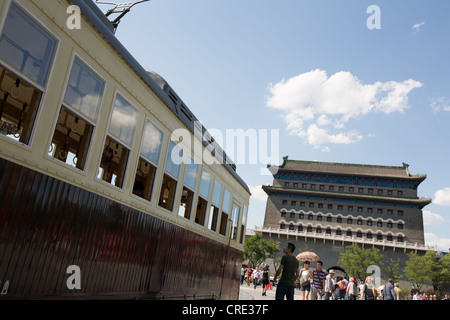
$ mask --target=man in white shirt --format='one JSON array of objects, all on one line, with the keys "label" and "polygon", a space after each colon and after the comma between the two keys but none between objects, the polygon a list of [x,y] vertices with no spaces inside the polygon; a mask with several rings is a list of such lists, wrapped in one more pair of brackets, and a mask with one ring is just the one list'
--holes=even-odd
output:
[{"label": "man in white shirt", "polygon": [[254,287],[255,290],[257,286],[260,279],[261,279],[262,275],[261,270],[260,272],[258,265],[253,272],[252,275],[252,276]]}]

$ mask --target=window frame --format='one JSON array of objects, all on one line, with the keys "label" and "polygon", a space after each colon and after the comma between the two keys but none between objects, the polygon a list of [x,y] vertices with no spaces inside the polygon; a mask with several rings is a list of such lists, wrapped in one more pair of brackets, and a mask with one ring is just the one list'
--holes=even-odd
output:
[{"label": "window frame", "polygon": [[56,62],[56,58],[59,54],[59,51],[61,43],[61,38],[49,29],[46,24],[34,14],[30,11],[18,1],[6,0],[10,2],[5,5],[6,9],[0,23],[0,38],[3,33],[6,21],[12,6],[14,5],[21,10],[47,33],[53,37],[56,41],[52,62],[49,64],[49,68],[45,83],[46,84],[42,85],[32,79],[21,71],[17,70],[4,60],[0,56],[0,61],[3,65],[8,66],[8,69],[13,72],[18,73],[27,81],[36,87],[44,93],[48,87],[50,81],[52,77]]},{"label": "window frame", "polygon": [[[179,165],[178,177],[176,177],[170,172],[166,171],[166,165],[171,153],[173,149],[170,148],[171,143],[173,143],[174,147],[178,147],[182,153],[182,158],[185,158],[185,153],[184,148],[178,146],[178,144],[169,137],[168,142],[165,143],[167,147],[165,148],[166,153],[162,175],[161,183],[161,187],[159,193],[157,207],[160,209],[168,211],[166,212],[174,213],[175,206],[177,198],[177,193],[180,186],[180,179],[183,173],[184,175],[183,168],[183,159]],[[170,178],[176,181],[176,185],[174,191],[172,208],[170,209],[160,206],[161,193],[164,192],[162,188],[166,174]]]},{"label": "window frame", "polygon": [[[223,199],[225,186],[217,177],[215,177],[211,193],[211,198],[208,216],[208,228],[210,231],[217,232],[219,228],[218,229],[220,222],[220,218],[222,210]],[[219,198],[219,202],[218,204],[214,202],[214,193],[216,189],[215,186],[216,186],[216,182],[221,185],[221,189]],[[218,209],[218,211],[215,224],[215,228],[213,231],[212,226],[212,221],[213,215],[214,213],[210,211],[213,207]]]},{"label": "window frame", "polygon": [[[141,137],[141,141],[139,151],[137,155],[136,169],[135,171],[137,172],[141,158],[150,164],[154,166],[156,170],[155,173],[151,188],[151,193],[149,199],[144,198],[146,197],[141,197],[133,193],[133,189],[132,187],[130,195],[139,199],[141,199],[147,202],[152,203],[154,202],[155,192],[155,186],[161,167],[162,151],[164,150],[166,133],[153,119],[148,116],[146,116],[143,127]],[[161,145],[160,149],[157,163],[156,163],[145,156],[141,153],[143,148],[145,132],[148,121],[159,130],[162,134]],[[134,178],[133,186],[134,184],[137,178]],[[136,172],[135,175],[136,177]]]},{"label": "window frame", "polygon": [[[70,62],[70,66],[68,70],[63,89],[63,93],[61,96],[57,116],[54,122],[53,129],[49,139],[48,147],[52,146],[53,137],[58,121],[59,115],[63,107],[67,109],[71,112],[77,114],[81,114],[82,119],[86,122],[93,127],[91,136],[91,140],[86,154],[86,158],[85,165],[83,170],[75,167],[65,162],[60,161],[49,154],[47,149],[45,156],[50,160],[67,167],[80,172],[85,173],[89,163],[92,152],[93,141],[95,141],[99,118],[104,104],[105,94],[108,82],[103,76],[84,59],[77,52],[73,52]],[[74,63],[77,58],[82,63],[87,67],[104,83],[102,96],[99,103],[96,122],[94,123],[86,116],[65,103],[65,96],[71,75],[72,70]]]},{"label": "window frame", "polygon": [[192,197],[192,201],[188,219],[186,216],[186,210],[184,215],[180,215],[180,211],[178,206],[177,215],[178,217],[184,219],[185,221],[189,221],[191,220],[193,216],[192,211],[193,213],[194,204],[196,204],[196,198],[197,194],[196,190],[198,189],[199,183],[199,174],[200,170],[199,170],[201,166],[194,159],[194,155],[187,155],[188,159],[190,159],[191,163],[189,163],[197,166],[196,179],[194,188],[193,188],[185,183],[186,176],[188,163],[186,162],[184,165],[184,173],[182,186],[180,187],[182,191],[181,191],[178,204],[179,206],[181,205],[182,193],[184,188],[188,189],[188,191],[192,192],[193,196]]},{"label": "window frame", "polygon": [[247,203],[244,203],[242,207],[241,224],[241,231],[239,243],[243,244],[246,230],[245,231],[248,215],[248,209],[249,207]]},{"label": "window frame", "polygon": [[[131,158],[131,154],[136,143],[137,129],[134,133],[134,136],[132,140],[131,147],[126,145],[122,140],[117,138],[109,133],[113,113],[115,102],[118,95],[122,96],[122,99],[128,102],[129,106],[137,110],[136,117],[136,129],[138,128],[139,124],[139,115],[142,111],[133,104],[119,90],[115,90],[109,111],[109,118],[108,123],[103,141],[99,159],[97,167],[97,172],[95,178],[98,181],[121,191],[124,191],[124,187],[129,175],[129,169]],[[123,182],[122,187],[119,187],[102,179],[98,177],[101,166],[102,160],[102,156],[105,145],[108,138],[118,141],[124,147],[128,149],[129,153],[126,165],[125,166],[125,171],[123,177]]]},{"label": "window frame", "polygon": [[39,124],[40,117],[44,103],[46,91],[38,87],[33,83],[30,82],[29,79],[24,77],[8,66],[3,64],[3,62],[0,62],[0,66],[7,72],[11,73],[19,79],[29,83],[33,88],[34,91],[39,93],[40,95],[39,103],[36,108],[37,108],[30,134],[28,143],[21,142],[17,139],[4,134],[0,134],[0,139],[3,139],[5,141],[11,142],[26,149],[31,150],[37,128]]},{"label": "window frame", "polygon": [[19,70],[17,70],[4,60],[0,58],[0,64],[6,69],[22,78],[33,86],[42,93],[34,121],[34,124],[30,134],[29,142],[26,144],[1,134],[0,135],[0,139],[4,139],[6,141],[11,142],[24,148],[30,150],[32,149],[37,128],[39,124],[42,111],[46,98],[48,86],[51,81],[55,69],[56,59],[59,55],[61,43],[61,38],[56,35],[45,23],[20,3],[16,1],[8,0],[5,6],[5,10],[0,22],[0,37],[3,33],[5,24],[10,11],[13,4],[25,13],[37,24],[56,40],[56,43],[52,61],[49,65],[49,69],[46,82],[44,86],[41,85]]},{"label": "window frame", "polygon": [[[230,239],[234,241],[238,241],[240,228],[239,229],[240,224],[240,220],[242,213],[242,206],[237,202],[236,202],[234,198],[232,201],[233,205],[232,204],[231,224],[231,230]],[[235,216],[235,208],[237,208],[237,213]]]},{"label": "window frame", "polygon": [[[225,189],[224,187],[222,202],[222,208],[220,214],[220,216],[219,233],[220,234],[226,237],[229,229],[228,224],[229,226],[228,221],[230,218],[230,208],[232,208],[233,198],[233,194],[231,190],[225,185],[224,184]],[[227,190],[230,195],[229,206],[229,208],[225,208],[224,204],[225,198],[225,194]],[[225,212],[226,216],[227,214],[227,218],[225,221],[225,229],[222,234],[223,223],[222,225],[223,220],[224,221],[223,217]]]},{"label": "window frame", "polygon": [[[201,168],[199,176],[200,177],[199,182],[197,198],[197,209],[198,211],[198,206],[201,200],[205,201],[206,202],[205,209],[203,215],[203,222],[201,223],[196,221],[197,217],[197,210],[195,213],[194,222],[199,225],[203,227],[208,227],[209,224],[208,217],[209,219],[211,201],[212,191],[211,185],[212,185],[214,175],[208,170],[206,168],[204,164]],[[204,171],[209,176],[210,182],[209,180],[208,196],[206,197],[205,195],[201,194],[202,180],[203,175]]]},{"label": "window frame", "polygon": [[[136,142],[137,130],[139,122],[139,115],[141,111],[140,108],[138,108],[127,99],[124,94],[123,95],[120,91],[116,90],[114,95],[113,96],[112,104],[110,110],[108,126],[107,128],[106,135],[108,135],[115,140],[122,144],[126,147],[131,151]],[[132,140],[130,145],[119,137],[117,137],[113,134],[110,132],[111,128],[112,119],[116,101],[118,97],[119,97],[127,103],[131,108],[136,110],[136,124]]]}]

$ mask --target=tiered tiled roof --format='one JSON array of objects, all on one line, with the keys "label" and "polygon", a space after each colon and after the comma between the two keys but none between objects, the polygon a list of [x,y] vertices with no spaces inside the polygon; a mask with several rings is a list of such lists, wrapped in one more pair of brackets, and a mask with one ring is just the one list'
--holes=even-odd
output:
[{"label": "tiered tiled roof", "polygon": [[404,163],[402,166],[385,166],[377,165],[355,164],[346,163],[324,162],[312,161],[290,160],[286,157],[284,157],[283,165],[277,166],[269,166],[269,170],[273,173],[280,170],[287,171],[307,172],[324,173],[347,175],[382,177],[397,178],[421,180],[422,182],[426,177],[426,175],[411,175],[408,170],[409,165]]}]

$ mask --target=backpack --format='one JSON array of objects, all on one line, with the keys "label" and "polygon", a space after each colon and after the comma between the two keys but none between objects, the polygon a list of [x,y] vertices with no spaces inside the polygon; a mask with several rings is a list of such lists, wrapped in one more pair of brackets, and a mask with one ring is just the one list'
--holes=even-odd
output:
[{"label": "backpack", "polygon": [[365,300],[374,300],[374,297],[373,292],[365,283],[364,288],[364,294]]}]

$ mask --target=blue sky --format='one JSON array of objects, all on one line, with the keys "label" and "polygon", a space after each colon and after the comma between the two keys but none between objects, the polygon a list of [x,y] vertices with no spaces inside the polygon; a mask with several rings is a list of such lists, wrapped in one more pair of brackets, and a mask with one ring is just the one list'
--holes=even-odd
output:
[{"label": "blue sky", "polygon": [[[427,174],[427,178],[419,187],[419,196],[431,198],[434,202],[424,208],[426,242],[446,251],[450,248],[450,175],[449,163],[450,111],[450,65],[449,60],[450,2],[442,0],[431,1],[331,0],[285,0],[281,1],[251,0],[210,1],[206,0],[153,0],[136,7],[123,19],[116,34],[119,39],[143,66],[162,75],[206,127],[224,132],[228,129],[279,130],[278,164],[282,164],[282,157],[288,155],[290,159],[401,166],[403,162],[408,163],[411,174]],[[266,198],[258,186],[272,183],[271,177],[260,173],[265,164],[238,164],[238,172],[254,192],[250,205],[248,228],[263,224]],[[371,4],[380,7],[380,29],[368,29],[366,22],[373,14],[366,11]],[[104,12],[109,6],[99,5]]]}]

